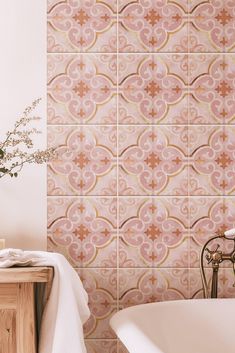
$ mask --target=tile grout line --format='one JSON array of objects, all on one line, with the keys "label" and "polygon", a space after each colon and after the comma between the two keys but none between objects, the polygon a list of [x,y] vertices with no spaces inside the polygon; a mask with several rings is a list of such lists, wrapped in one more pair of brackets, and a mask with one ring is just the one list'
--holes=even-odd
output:
[{"label": "tile grout line", "polygon": [[[187,45],[187,53],[188,51],[187,58],[187,65],[188,69],[187,76],[187,123],[187,130],[188,142],[187,151],[188,157],[190,154],[189,131],[190,124],[189,123],[190,110],[189,109],[189,96],[190,92],[189,87],[190,86],[189,82],[189,47],[190,29],[190,25],[188,22],[187,29],[187,38],[188,36]],[[188,203],[189,211],[188,227],[189,231],[189,239],[187,247],[188,255],[187,253],[188,259],[188,297],[190,297],[191,290],[190,283],[190,255],[191,237],[192,231],[191,233],[190,224],[190,218],[191,220],[190,213],[190,206]],[[187,192],[188,202],[189,204],[190,190],[190,168],[189,170],[190,162],[188,158],[187,167]],[[187,0],[187,11],[189,11],[189,0]]]},{"label": "tile grout line", "polygon": [[[156,267],[145,267],[141,266],[143,267],[120,267],[120,270],[139,270],[137,269],[146,270],[155,270],[159,271],[163,269],[164,270],[175,270],[173,269],[182,270],[188,270],[188,267],[181,267],[177,266],[173,267],[166,266]],[[117,268],[115,267],[80,267],[74,266],[72,267],[76,270],[113,270]],[[199,268],[197,267],[193,267],[189,270],[199,270]],[[227,266],[222,268],[227,268],[231,269],[231,266]],[[212,269],[209,267],[205,267],[210,269]]]},{"label": "tile grout line", "polygon": [[47,52],[47,54],[52,56],[53,55],[104,55],[102,54],[111,55],[116,55],[114,54],[123,55],[134,55],[138,54],[145,55],[176,55],[174,54],[181,55],[202,55],[200,54],[207,55],[231,55],[235,55],[235,52],[190,52],[189,50],[185,52],[172,52],[174,51],[168,52],[143,52],[139,51],[133,52],[117,52],[119,51],[111,52],[62,52]]},{"label": "tile grout line", "polygon": [[[149,127],[149,128],[153,126],[156,127],[179,127],[177,126],[184,127],[196,127],[200,126],[207,127],[216,127],[220,128],[227,127],[234,127],[235,129],[235,123],[219,124],[210,124],[206,123],[202,124],[196,123],[192,124],[186,123],[182,124],[182,123],[178,124],[174,123],[166,124],[168,123],[149,123],[143,124],[145,123],[129,124],[125,124],[121,123],[123,124],[119,124],[119,126],[128,127]],[[101,124],[90,123],[78,124],[74,123],[74,124],[70,123],[58,124],[47,123],[47,126],[52,127],[78,127],[76,128],[85,127],[106,127],[104,126],[113,127],[117,127],[117,123],[113,124]]]},{"label": "tile grout line", "polygon": [[[146,195],[140,195],[136,194],[138,195],[118,195],[119,198],[124,198],[128,199],[130,198],[134,199],[134,198],[138,199],[142,198],[149,199],[153,198],[154,199],[160,199],[175,198],[179,199],[188,198],[192,198],[196,199],[197,198],[201,199],[205,198],[220,199],[226,198],[233,199],[235,198],[235,195],[188,195],[170,195],[172,194],[164,195],[158,195],[160,194],[154,195],[150,195],[152,194]],[[115,195],[47,195],[47,197],[52,199],[59,198],[86,198],[90,199],[94,198],[103,199],[109,199],[117,197],[117,195],[113,194]]]},{"label": "tile grout line", "polygon": [[[116,105],[117,103],[116,111],[117,117],[116,115],[117,143],[117,163],[116,176],[117,182],[116,180],[117,186],[117,247],[116,251],[117,261],[116,260],[117,267],[116,271],[117,281],[117,309],[119,312],[119,297],[120,291],[119,287],[120,281],[119,277],[120,275],[119,268],[120,264],[119,255],[119,249],[120,243],[119,234],[120,236],[119,227],[120,212],[119,203],[119,27],[117,24],[116,32],[117,39],[116,56],[117,64],[116,62],[117,68],[117,74],[116,72],[117,80],[117,98]],[[119,0],[117,0],[117,23],[119,22]],[[119,349],[117,346],[117,351],[119,351]]]}]

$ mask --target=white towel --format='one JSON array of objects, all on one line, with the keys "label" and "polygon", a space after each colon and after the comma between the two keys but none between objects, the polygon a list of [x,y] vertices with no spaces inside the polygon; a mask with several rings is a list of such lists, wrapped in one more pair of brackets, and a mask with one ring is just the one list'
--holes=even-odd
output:
[{"label": "white towel", "polygon": [[62,255],[54,253],[35,251],[24,251],[17,249],[5,249],[0,251],[0,267],[5,268],[13,266],[54,266],[54,276],[51,290],[48,301],[46,305],[43,314],[39,342],[39,353],[86,353],[83,335],[83,329],[82,325],[86,322],[90,315],[90,311],[88,307],[88,297],[80,279],[76,272]]}]

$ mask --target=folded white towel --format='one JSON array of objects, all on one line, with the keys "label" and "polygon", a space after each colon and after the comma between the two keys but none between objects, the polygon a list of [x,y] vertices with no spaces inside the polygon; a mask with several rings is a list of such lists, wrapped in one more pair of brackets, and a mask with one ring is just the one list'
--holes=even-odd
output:
[{"label": "folded white towel", "polygon": [[13,266],[54,266],[54,276],[51,290],[48,301],[43,312],[42,322],[40,331],[39,348],[39,353],[86,353],[83,335],[83,329],[82,325],[86,322],[90,315],[90,311],[88,307],[88,297],[80,279],[76,272],[62,255],[54,253],[35,251],[24,251],[17,249],[5,249],[0,251],[0,267],[5,268]]}]

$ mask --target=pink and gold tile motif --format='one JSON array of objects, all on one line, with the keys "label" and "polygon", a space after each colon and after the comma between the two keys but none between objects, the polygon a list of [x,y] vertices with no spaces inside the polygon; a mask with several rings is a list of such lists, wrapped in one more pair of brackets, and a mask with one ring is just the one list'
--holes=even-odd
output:
[{"label": "pink and gold tile motif", "polygon": [[[234,5],[233,1],[229,0],[211,0],[207,1],[196,1],[193,7],[193,3],[192,3],[189,10],[190,35],[198,38],[198,41],[201,42],[202,48],[198,51],[203,51],[207,52],[209,51],[228,52],[234,50],[235,36],[235,30],[234,26],[235,18],[235,12]],[[190,45],[189,47],[189,51],[195,51]]]},{"label": "pink and gold tile motif", "polygon": [[129,51],[145,51],[149,52],[164,51],[172,51],[172,48],[169,43],[173,34],[179,40],[182,36],[187,34],[187,13],[185,12],[184,5],[187,5],[185,1],[180,1],[172,2],[165,0],[158,1],[152,0],[138,0],[133,2],[131,1],[125,2],[121,1],[119,5],[119,39],[120,51],[124,52]]},{"label": "pink and gold tile motif", "polygon": [[48,193],[51,195],[85,195],[89,194],[94,195],[116,195],[116,128],[108,126],[96,127],[80,127],[75,129],[70,127],[50,127],[48,139],[51,146],[59,146],[56,148],[57,158],[50,162],[48,168]]},{"label": "pink and gold tile motif", "polygon": [[[234,204],[234,200],[230,198],[219,198],[211,197],[209,198],[203,197],[191,198],[189,202],[190,206],[190,267],[199,267],[199,260],[200,252],[202,247],[212,236],[221,235],[227,230],[233,228],[234,222],[235,213]],[[215,243],[219,243],[222,249],[226,250],[227,253],[231,251],[231,247],[233,246],[232,242],[225,242],[216,240]],[[223,265],[231,266],[225,262]],[[206,267],[208,265],[205,263]]]},{"label": "pink and gold tile motif", "polygon": [[87,200],[83,199],[53,199],[48,204],[49,223],[48,226],[48,241],[53,244],[55,249],[61,247],[65,248],[64,253],[73,266],[78,267],[112,267],[113,263],[108,263],[108,258],[111,253],[113,257],[112,261],[115,261],[117,248],[116,240],[117,232],[117,203],[116,199],[108,198],[100,198],[97,200],[91,199]]},{"label": "pink and gold tile motif", "polygon": [[118,61],[119,75],[119,124],[219,124],[233,124],[235,117],[234,93],[235,77],[234,67],[235,63],[235,56],[232,54],[228,55],[212,54],[144,54],[128,54],[124,55],[120,55]]},{"label": "pink and gold tile motif", "polygon": [[234,51],[235,33],[234,25],[235,19],[235,10],[232,0],[187,1],[179,0],[173,2],[166,0],[157,1],[151,0],[119,1],[119,10],[115,0],[106,0],[101,2],[96,0],[68,0],[62,1],[57,0],[48,2],[48,52],[117,52],[117,39],[120,52],[229,52]]},{"label": "pink and gold tile motif", "polygon": [[[147,122],[157,122],[161,121],[168,111],[168,106],[175,104],[182,99],[185,86],[183,81],[176,75],[170,72],[167,64],[163,62],[163,57],[154,56],[144,57],[142,55],[135,58],[139,61],[136,73],[130,73],[122,82],[119,89],[124,101],[137,105],[140,113]],[[123,65],[123,61],[121,57],[121,65]]]},{"label": "pink and gold tile motif", "polygon": [[77,271],[88,294],[89,300],[89,306],[91,311],[91,315],[84,327],[84,333],[86,338],[105,339],[114,339],[116,338],[114,333],[111,329],[109,323],[110,318],[117,310],[117,270],[111,269],[79,269]]},{"label": "pink and gold tile motif", "polygon": [[[180,247],[189,233],[189,212],[188,199],[180,198],[171,198],[170,200],[162,199],[140,199],[136,198],[126,199],[119,200],[120,226],[120,252],[119,256],[120,260],[120,266],[125,267],[157,267],[164,264],[167,259],[168,261],[167,266],[170,267],[181,264],[182,267],[188,267],[187,257],[184,259],[186,248],[184,247],[180,252]],[[168,257],[172,249],[178,249],[178,257],[170,262]]]},{"label": "pink and gold tile motif", "polygon": [[[77,271],[88,293],[91,316],[84,328],[88,353],[128,353],[110,328],[109,321],[114,312],[129,306],[160,301],[203,297],[199,268],[200,249],[211,236],[223,234],[225,230],[235,226],[235,53],[235,6],[232,0],[48,0],[48,147],[56,147],[57,157],[48,164],[48,251],[62,253]],[[229,262],[221,265],[219,277],[219,297],[234,297],[234,277]],[[226,252],[231,251],[231,243],[224,245],[220,238],[219,243]],[[206,268],[209,278],[212,273]]]},{"label": "pink and gold tile motif", "polygon": [[106,0],[101,2],[94,0],[72,0],[58,1],[60,0],[48,3],[48,52],[86,52],[90,51],[107,52],[114,46],[114,52],[117,45],[116,30],[116,26],[117,18],[115,0]]},{"label": "pink and gold tile motif", "polygon": [[[219,272],[218,279],[218,297],[221,298],[234,298],[235,294],[235,289],[233,285],[234,283],[234,276],[231,268],[221,268]],[[199,299],[203,298],[203,294],[201,278],[200,271],[199,269],[192,269],[189,271],[190,293],[190,298],[195,299]],[[206,270],[206,275],[209,285],[211,285],[211,270]]]},{"label": "pink and gold tile motif", "polygon": [[[192,180],[199,185],[200,182],[200,189],[191,194],[208,194],[208,190],[212,194],[229,195],[234,194],[235,182],[235,166],[234,162],[235,158],[235,132],[233,127],[214,128],[202,127],[192,127],[188,130],[190,135],[194,141],[190,147],[190,153],[193,163],[191,163],[190,182],[192,185]],[[204,137],[200,138],[200,132]],[[194,140],[197,135],[198,141]]]},{"label": "pink and gold tile motif", "polygon": [[[198,74],[198,70],[196,67],[195,73],[199,76],[195,79],[193,76],[193,82],[190,89],[195,100],[208,105],[208,112],[214,116],[215,123],[227,123],[234,121],[235,115],[235,75],[234,67],[235,61],[235,57],[231,55],[232,56],[212,56],[208,66],[207,72]],[[193,57],[191,61],[198,61],[199,56]],[[201,61],[206,61],[210,56],[204,56],[205,59]]]},{"label": "pink and gold tile motif", "polygon": [[85,341],[86,345],[87,353],[96,353],[100,352],[105,353],[117,353],[118,349],[118,345],[117,340],[106,340],[98,339],[100,340],[94,339],[88,339]]},{"label": "pink and gold tile motif", "polygon": [[[119,129],[120,136],[119,157],[120,168],[119,179],[119,190],[120,194],[129,195],[143,195],[147,194],[151,195],[164,194],[170,189],[173,194],[179,193],[179,184],[172,184],[179,174],[183,173],[185,162],[187,162],[187,141],[184,136],[187,135],[187,128],[178,126],[166,128],[162,127],[155,127],[151,128],[141,127],[136,128],[134,127]],[[129,142],[131,141],[127,147],[122,142],[122,138],[125,142],[124,135],[129,136]],[[169,143],[169,140],[173,141],[173,137],[178,142],[177,146]]]},{"label": "pink and gold tile motif", "polygon": [[174,2],[163,0],[157,2],[153,0],[138,0],[134,2],[122,2],[119,6],[119,47],[121,52],[187,52],[229,52],[234,51],[235,33],[234,25],[235,19],[235,13],[233,1],[227,0],[189,1],[178,0]]},{"label": "pink and gold tile motif", "polygon": [[91,55],[57,55],[49,56],[48,61],[48,78],[49,76],[48,89],[49,122],[54,124],[77,123],[101,123],[110,122],[115,123],[116,89],[116,59],[114,55],[100,55],[98,56]]},{"label": "pink and gold tile motif", "polygon": [[120,96],[119,105],[120,123],[128,124],[133,123],[156,124],[175,119],[176,124],[178,122],[176,118],[171,118],[172,115],[176,116],[181,112],[183,100],[185,108],[185,97],[187,93],[187,67],[184,63],[188,58],[183,55],[157,55],[130,54],[119,56],[119,92]]},{"label": "pink and gold tile motif", "polygon": [[175,300],[180,300],[189,298],[189,275],[187,269],[120,269],[120,286],[119,290],[120,296],[120,307],[123,308],[135,305],[160,301]]}]

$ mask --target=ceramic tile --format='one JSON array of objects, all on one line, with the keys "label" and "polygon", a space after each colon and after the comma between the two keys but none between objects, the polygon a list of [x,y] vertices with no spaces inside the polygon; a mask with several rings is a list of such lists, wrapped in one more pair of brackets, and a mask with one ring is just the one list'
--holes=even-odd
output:
[{"label": "ceramic tile", "polygon": [[116,162],[117,144],[116,127],[109,126],[71,127],[58,127],[52,127],[48,128],[48,145],[56,148],[57,157],[48,164],[48,195],[54,195],[116,195],[116,173]]},{"label": "ceramic tile", "polygon": [[201,125],[199,126],[193,126],[189,127],[189,152],[190,156],[189,165],[189,194],[194,196],[199,195],[223,195],[223,190],[220,185],[223,179],[223,170],[221,167],[219,172],[220,179],[218,179],[217,166],[220,167],[215,161],[216,157],[215,156],[216,152],[215,148],[216,142],[211,147],[212,138],[217,141],[222,137],[223,129],[218,126],[205,126]]},{"label": "ceramic tile", "polygon": [[116,312],[117,308],[117,270],[111,269],[78,269],[77,271],[88,294],[89,300],[89,307],[91,311],[91,315],[87,322],[85,323],[84,328],[84,333],[86,338],[107,339],[114,339],[115,335],[110,326],[109,321],[112,315]]},{"label": "ceramic tile", "polygon": [[184,111],[187,100],[187,86],[188,76],[187,55],[173,54],[157,54],[119,54],[118,58],[119,94],[119,124],[160,124],[185,123]]},{"label": "ceramic tile", "polygon": [[221,148],[220,152],[216,160],[217,164],[224,170],[224,180],[222,181],[223,185],[222,185],[224,192],[225,195],[235,195],[235,127],[231,127],[228,126],[224,127],[224,144],[223,149]]},{"label": "ceramic tile", "polygon": [[[199,267],[200,252],[205,243],[212,237],[223,235],[225,231],[234,227],[234,218],[235,214],[234,207],[235,200],[233,198],[199,197],[199,198],[190,198],[190,267]],[[207,247],[211,250],[215,250],[217,243],[220,247],[220,250],[226,253],[230,253],[233,249],[234,245],[234,241],[227,241],[217,239]],[[224,267],[231,267],[231,263],[226,261],[220,265]],[[211,267],[207,262],[204,256],[204,266]]]},{"label": "ceramic tile", "polygon": [[183,184],[182,180],[187,183],[185,168],[187,168],[187,155],[188,151],[187,132],[187,126],[147,127],[149,126],[119,126],[119,195],[185,195],[182,193],[186,191],[184,185],[179,184],[179,180]]},{"label": "ceramic tile", "polygon": [[188,27],[187,18],[187,1],[183,0],[178,0],[173,3],[167,0],[159,2],[152,0],[147,1],[143,0],[138,0],[136,1],[121,1],[119,4],[119,25],[118,29],[119,35],[119,50],[122,52],[176,52],[182,50],[177,43],[187,42]]},{"label": "ceramic tile", "polygon": [[[110,198],[93,198],[89,199],[79,198],[75,198],[58,199],[54,198],[48,200],[48,236],[49,250],[62,253],[70,262],[75,267],[117,267],[117,245],[116,241],[117,227],[117,203],[116,199]],[[109,255],[111,258],[109,262]]]},{"label": "ceramic tile", "polygon": [[119,243],[119,263],[120,267],[182,267],[188,267],[188,248],[189,244],[188,239],[189,232],[188,227],[189,217],[188,200],[183,198],[123,198],[119,200],[119,234],[120,238]]},{"label": "ceramic tile", "polygon": [[88,339],[85,341],[86,345],[87,353],[117,353],[117,344],[118,346],[117,340],[106,340]]},{"label": "ceramic tile", "polygon": [[[219,270],[218,283],[218,298],[235,298],[235,289],[233,285],[234,284],[234,280],[235,278],[233,273],[232,268],[223,268]],[[190,273],[189,278],[190,276],[190,298],[196,299],[200,299],[203,298],[202,282],[200,273],[199,269],[191,269],[189,273]],[[209,295],[211,292],[211,287],[212,271],[208,269],[205,270],[206,278],[209,286]]]},{"label": "ceramic tile", "polygon": [[221,198],[212,197],[208,198],[204,197],[199,197],[195,198],[191,198],[190,201],[190,260],[190,267],[199,267],[199,263],[200,253],[202,248],[207,241],[212,237],[217,235],[221,235],[225,229],[224,218],[224,200]]},{"label": "ceramic tile", "polygon": [[190,195],[230,195],[234,194],[235,176],[235,153],[234,155],[235,149],[234,127],[202,126],[189,127],[190,160],[189,162],[190,168],[189,183],[190,187],[189,191]]},{"label": "ceramic tile", "polygon": [[101,2],[94,0],[89,1],[83,0],[76,1],[70,0],[61,1],[49,0],[48,5],[48,13],[47,17],[48,23],[48,52],[115,52],[117,49],[117,9],[116,0],[105,0]]},{"label": "ceramic tile", "polygon": [[233,1],[227,0],[211,0],[207,1],[199,0],[189,2],[189,33],[190,37],[189,44],[189,50],[192,52],[227,52],[234,51],[235,31],[234,27],[235,17],[235,13]]},{"label": "ceramic tile", "polygon": [[235,115],[234,90],[234,81],[235,73],[234,68],[235,58],[234,54],[225,55],[207,54],[202,53],[202,54],[189,55],[189,91],[190,97],[189,108],[193,113],[190,123],[209,124],[234,124]]},{"label": "ceramic tile", "polygon": [[136,305],[153,302],[162,301],[187,299],[189,296],[189,278],[187,269],[138,269],[120,269],[119,280],[119,293],[120,297],[119,302],[120,308],[124,308]]},{"label": "ceramic tile", "polygon": [[[235,7],[232,0],[160,0],[103,0],[48,0],[48,146],[56,146],[57,158],[48,164],[48,251],[58,252],[64,255],[79,274],[89,295],[89,304],[92,314],[84,329],[88,353],[128,353],[110,328],[109,320],[116,311],[129,306],[151,302],[203,297],[199,267],[199,255],[203,246],[210,237],[223,234],[225,230],[235,227],[235,53]],[[219,297],[235,297],[234,278],[230,262],[222,262],[219,274]],[[233,249],[234,241],[224,242],[221,238],[210,244],[210,250],[214,250],[218,243],[227,254]],[[207,278],[211,279],[211,269],[204,259]]]},{"label": "ceramic tile", "polygon": [[55,6],[57,4],[58,0],[47,0],[47,10],[50,11],[54,5]]},{"label": "ceramic tile", "polygon": [[122,342],[120,341],[118,341],[118,353],[129,353],[129,352]]},{"label": "ceramic tile", "polygon": [[233,272],[232,267],[228,268],[224,268],[220,270],[219,278],[218,283],[219,281],[218,290],[218,297],[225,298],[235,298],[235,289],[234,285],[235,281],[235,277]]},{"label": "ceramic tile", "polygon": [[[203,299],[204,295],[203,294],[203,289],[202,280],[199,268],[194,268],[196,269],[190,269],[189,272],[190,293],[190,299]],[[205,270],[209,282],[211,271],[208,269]]]},{"label": "ceramic tile", "polygon": [[76,54],[71,54],[67,55],[63,54],[48,55],[48,124],[116,124],[117,89],[116,85],[117,81],[117,64],[116,55],[110,54]]}]

